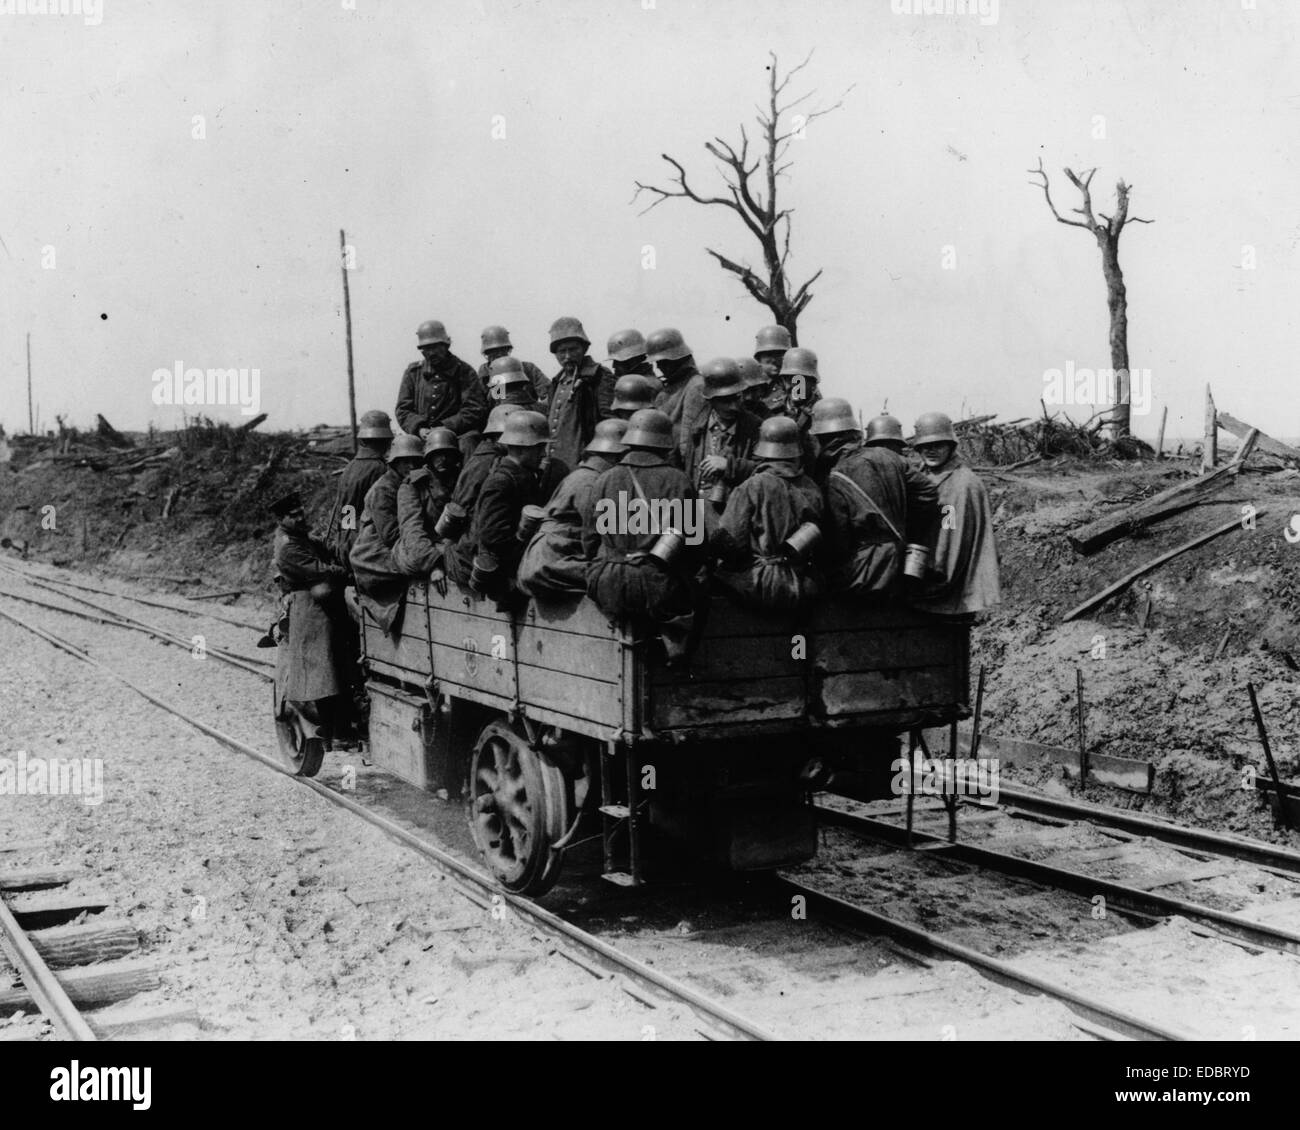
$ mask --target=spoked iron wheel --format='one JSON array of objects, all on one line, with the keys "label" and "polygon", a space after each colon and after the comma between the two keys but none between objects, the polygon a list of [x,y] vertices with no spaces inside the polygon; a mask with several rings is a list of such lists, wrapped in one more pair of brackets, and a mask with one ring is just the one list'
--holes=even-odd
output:
[{"label": "spoked iron wheel", "polygon": [[471,762],[469,788],[471,830],[478,849],[499,883],[511,892],[537,896],[553,887],[561,868],[561,855],[550,849],[564,835],[572,813],[571,788],[560,769],[543,758],[523,737],[503,722],[493,722],[484,728],[476,742]]},{"label": "spoked iron wheel", "polygon": [[302,777],[315,777],[320,770],[325,754],[325,740],[314,735],[318,727],[287,703],[283,702],[275,716],[281,766],[290,774]]}]

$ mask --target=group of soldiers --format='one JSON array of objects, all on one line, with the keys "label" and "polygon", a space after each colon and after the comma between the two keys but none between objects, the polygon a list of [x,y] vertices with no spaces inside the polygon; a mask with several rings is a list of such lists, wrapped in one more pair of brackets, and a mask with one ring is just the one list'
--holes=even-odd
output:
[{"label": "group of soldiers", "polygon": [[[428,320],[416,330],[421,359],[404,370],[396,406],[399,434],[380,410],[362,416],[356,456],[343,472],[325,538],[312,538],[297,494],[277,500],[276,568],[290,608],[289,699],[300,701],[343,692],[325,650],[339,648],[337,592],[350,580],[355,587],[354,617],[363,608],[386,630],[397,631],[409,582],[424,577],[445,594],[449,582],[509,607],[530,597],[543,601],[586,593],[610,616],[650,626],[671,666],[686,666],[711,586],[759,610],[797,608],[824,590],[870,599],[902,598],[937,615],[969,615],[999,602],[998,569],[988,497],[978,477],[961,461],[952,420],[938,411],[921,415],[909,442],[896,418],[881,414],[862,428],[846,400],[821,398],[816,353],[794,345],[784,326],[759,329],[752,357],[718,357],[700,367],[679,330],[619,331],[608,340],[608,366],[589,357],[590,341],[577,317],[561,317],[550,327],[550,349],[559,368],[553,378],[514,357],[508,331],[495,325],[482,331],[483,363],[477,370],[454,354],[444,324]],[[654,519],[665,514],[698,514],[701,534],[692,539]],[[641,507],[650,521],[612,521]]]}]

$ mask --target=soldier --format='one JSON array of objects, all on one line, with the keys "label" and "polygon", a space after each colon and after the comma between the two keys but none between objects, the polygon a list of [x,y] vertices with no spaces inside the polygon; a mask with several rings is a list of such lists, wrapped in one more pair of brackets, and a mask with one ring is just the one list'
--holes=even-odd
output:
[{"label": "soldier", "polygon": [[538,402],[533,385],[523,363],[512,357],[503,357],[492,360],[485,368],[487,375],[486,383],[489,406],[494,406],[502,403],[520,405],[536,409]]},{"label": "soldier", "polygon": [[867,422],[865,444],[869,446],[878,445],[886,448],[906,459],[910,454],[910,450],[903,436],[901,422],[891,415],[883,413]]},{"label": "soldier", "polygon": [[403,434],[395,438],[387,456],[388,470],[370,489],[365,499],[360,531],[350,554],[350,560],[360,603],[372,616],[384,631],[395,634],[399,627],[408,580],[395,566],[391,552],[398,540],[397,491],[409,473],[422,466],[424,443],[419,437]]},{"label": "soldier", "polygon": [[619,377],[615,383],[611,411],[613,417],[626,421],[636,412],[644,408],[653,407],[655,399],[662,386],[656,379],[638,374],[629,374]]},{"label": "soldier", "polygon": [[985,610],[1001,602],[999,568],[990,501],[983,483],[957,454],[958,443],[951,419],[941,412],[930,412],[918,417],[911,443],[924,462],[924,472],[937,489],[937,502],[940,515],[936,541],[923,543],[936,545],[932,566],[938,578],[924,588],[914,603],[930,612],[947,615],[966,615]]},{"label": "soldier", "polygon": [[654,520],[635,526],[646,533],[631,533],[632,524],[611,520],[611,514],[628,513],[631,502],[639,502],[660,514],[699,506],[687,475],[668,463],[674,441],[672,422],[664,411],[649,409],[635,413],[623,438],[627,451],[621,462],[600,476],[583,530],[583,553],[592,561],[587,572],[587,594],[610,616],[648,622],[657,627],[669,667],[682,667],[688,661],[695,634],[697,597],[690,573],[699,554],[687,541],[676,560],[665,561],[651,553],[663,532]]},{"label": "soldier", "polygon": [[349,569],[349,555],[357,536],[366,492],[386,471],[385,456],[393,438],[389,415],[377,409],[362,414],[357,434],[357,452],[340,476],[334,506],[326,533],[326,540],[332,547],[335,559],[345,570]]},{"label": "soldier", "polygon": [[506,452],[489,474],[480,493],[469,537],[462,539],[447,557],[447,570],[457,583],[503,602],[518,591],[515,578],[516,570],[524,548],[517,535],[523,507],[538,502],[540,482],[538,472],[550,438],[544,415],[526,410],[512,412],[506,421],[502,439]]},{"label": "soldier", "polygon": [[781,367],[781,378],[786,383],[787,394],[785,414],[796,421],[802,435],[806,437],[811,423],[813,407],[820,398],[817,356],[812,350],[796,347],[785,352]]},{"label": "soldier", "polygon": [[547,417],[551,439],[549,453],[568,468],[577,463],[599,420],[608,418],[613,395],[614,378],[612,373],[589,358],[586,353],[590,343],[579,319],[571,317],[561,317],[550,326],[551,350],[561,367],[550,386]]},{"label": "soldier", "polygon": [[[510,357],[513,347],[507,330],[501,326],[494,325],[485,328],[481,334],[481,346],[485,361],[478,369],[478,375],[485,391],[490,396],[490,379],[493,372],[491,364],[498,359]],[[533,402],[543,403],[547,400],[549,380],[539,368],[530,362],[516,362],[528,380],[533,391]]]},{"label": "soldier", "polygon": [[711,504],[704,512],[711,532],[715,524],[715,514],[722,511],[729,491],[747,478],[757,466],[752,452],[758,440],[761,422],[741,406],[743,387],[739,366],[729,358],[717,358],[707,363],[702,371],[706,409],[691,429],[682,428],[679,449],[683,469],[699,494]]},{"label": "soldier", "polygon": [[[896,595],[901,576],[905,542],[931,543],[937,511],[935,487],[895,453],[880,445],[862,446],[853,411],[845,401],[832,399],[816,404],[811,431],[833,456],[824,466],[827,530],[828,587],[866,599]],[[836,438],[848,435],[848,442],[839,443]]]},{"label": "soldier", "polygon": [[442,594],[446,592],[445,570],[442,565],[443,546],[435,530],[446,503],[450,501],[458,477],[462,456],[456,437],[449,429],[435,428],[427,435],[424,446],[424,465],[410,473],[397,490],[398,540],[392,551],[392,560],[397,571],[410,576],[428,576]]},{"label": "soldier", "polygon": [[492,468],[505,452],[499,441],[507,418],[514,412],[522,410],[519,406],[511,404],[500,404],[493,408],[485,425],[479,442],[460,472],[453,493],[452,501],[459,516],[467,522],[472,518],[482,486]]},{"label": "soldier", "polygon": [[[819,591],[819,582],[805,559],[818,538],[824,503],[817,485],[799,469],[800,453],[798,426],[787,417],[777,416],[764,420],[754,454],[760,461],[756,471],[732,492],[710,547],[721,563],[714,578],[743,605],[760,609],[794,609],[806,603]],[[793,535],[796,543],[787,546]]]},{"label": "soldier", "polygon": [[690,349],[679,330],[667,328],[653,332],[647,340],[648,359],[658,365],[664,386],[656,398],[655,407],[666,414],[675,428],[681,431],[690,429],[706,408],[703,396],[703,382]]},{"label": "soldier", "polygon": [[782,414],[788,389],[786,383],[780,376],[784,355],[793,345],[789,330],[779,325],[770,325],[762,328],[756,333],[754,358],[759,364],[771,383],[773,393],[780,392],[780,405],[773,408],[774,414]]},{"label": "soldier", "polygon": [[743,386],[742,402],[744,409],[761,421],[780,413],[778,404],[768,402],[772,399],[772,378],[755,359],[748,357],[736,357],[736,363],[740,370]]},{"label": "soldier", "polygon": [[334,561],[330,546],[310,535],[304,505],[297,491],[271,502],[270,509],[277,519],[273,556],[276,578],[285,594],[284,609],[288,617],[288,631],[276,655],[275,695],[277,710],[287,701],[308,721],[320,726],[327,740],[346,728],[350,687],[348,664],[352,629],[340,597],[346,571]]},{"label": "soldier", "polygon": [[654,379],[654,369],[648,359],[646,340],[640,332],[634,329],[629,329],[615,332],[608,340],[607,349],[612,365],[612,369],[616,379],[631,374],[636,374]]},{"label": "soldier", "polygon": [[597,479],[618,461],[627,448],[621,440],[629,425],[624,419],[600,421],[579,465],[559,484],[546,506],[541,525],[524,552],[518,572],[520,590],[535,598],[584,593],[589,562],[583,550],[582,531],[593,504]]},{"label": "soldier", "polygon": [[863,439],[852,409],[847,401],[837,398],[819,400],[814,406],[808,434],[817,446],[817,454],[811,465],[811,476],[825,492],[827,475],[842,458],[861,448]]},{"label": "soldier", "polygon": [[450,352],[451,341],[441,321],[425,321],[417,329],[417,340],[423,359],[408,366],[402,377],[396,410],[397,419],[403,431],[423,439],[430,428],[437,426],[447,427],[460,437],[476,432],[482,425],[488,413],[484,389],[475,370]]}]

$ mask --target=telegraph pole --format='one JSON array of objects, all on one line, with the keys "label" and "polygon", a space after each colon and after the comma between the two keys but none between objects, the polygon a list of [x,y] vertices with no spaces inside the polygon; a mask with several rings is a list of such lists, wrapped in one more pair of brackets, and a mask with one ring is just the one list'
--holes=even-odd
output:
[{"label": "telegraph pole", "polygon": [[342,270],[347,356],[348,392],[353,451],[355,456],[357,448],[357,425],[354,374],[347,254],[344,230],[340,229],[341,266]]},{"label": "telegraph pole", "polygon": [[29,415],[29,434],[35,435],[34,422],[32,387],[31,356],[30,341],[30,331],[26,336],[27,364],[27,374],[28,380],[27,385],[28,393]]}]

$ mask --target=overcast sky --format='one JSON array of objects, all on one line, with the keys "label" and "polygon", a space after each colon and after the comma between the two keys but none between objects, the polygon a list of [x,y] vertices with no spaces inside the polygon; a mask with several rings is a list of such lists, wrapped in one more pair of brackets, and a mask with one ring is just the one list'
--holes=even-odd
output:
[{"label": "overcast sky", "polygon": [[[842,110],[811,123],[778,194],[796,209],[791,270],[797,280],[823,268],[799,335],[820,357],[824,388],[873,414],[885,403],[908,423],[926,409],[1016,417],[1037,413],[1047,369],[1108,366],[1107,315],[1098,248],[1088,232],[1056,224],[1026,172],[1042,156],[1061,211],[1078,203],[1060,168],[1096,168],[1095,206],[1108,214],[1118,177],[1133,185],[1131,213],[1157,222],[1125,229],[1120,250],[1128,287],[1131,366],[1151,371],[1152,411],[1133,426],[1151,437],[1167,404],[1172,435],[1200,433],[1204,384],[1211,381],[1220,407],[1285,438],[1300,435],[1295,359],[1300,288],[1300,5],[1274,0],[1002,0],[988,16],[896,14],[889,0],[354,0],[103,0],[98,24],[77,15],[0,14],[0,149],[6,166],[0,182],[0,424],[26,430],[24,334],[30,329],[39,417],[91,425],[98,410],[121,428],[177,424],[181,410],[152,403],[157,368],[257,367],[270,428],[346,422],[348,405],[337,231],[345,226],[357,260],[350,276],[359,408],[391,408],[421,319],[444,319],[458,354],[477,366],[482,326],[504,322],[522,356],[553,372],[546,327],[563,313],[582,318],[599,359],[611,331],[679,326],[700,360],[751,351],[754,331],[771,319],[703,250],[752,257],[751,238],[731,212],[671,200],[643,216],[631,200],[634,180],[664,180],[663,151],[681,158],[702,190],[720,187],[702,141],[752,121],[772,49],[785,67],[816,51],[790,91],[832,102],[852,83]],[[204,409],[216,419],[246,420],[234,406]]]}]

